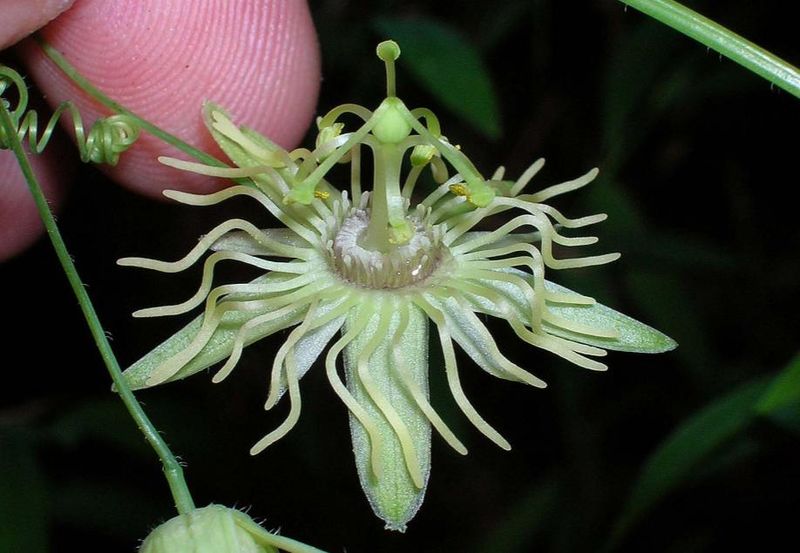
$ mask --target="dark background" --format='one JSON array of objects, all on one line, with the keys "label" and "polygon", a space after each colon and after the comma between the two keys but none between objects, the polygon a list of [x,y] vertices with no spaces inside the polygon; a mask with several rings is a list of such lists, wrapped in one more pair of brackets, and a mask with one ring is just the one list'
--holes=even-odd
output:
[{"label": "dark background", "polygon": [[[461,372],[465,390],[485,417],[513,443],[512,452],[500,451],[471,428],[452,403],[435,356],[431,363],[432,397],[448,423],[471,450],[465,459],[434,438],[432,477],[425,502],[405,535],[384,531],[361,493],[352,457],[346,411],[317,366],[302,380],[304,411],[296,430],[257,458],[247,455],[250,445],[280,422],[287,407],[263,413],[268,368],[281,337],[249,347],[234,376],[216,386],[204,375],[139,394],[153,420],[183,461],[196,502],[245,507],[268,527],[332,552],[463,552],[718,551],[735,546],[763,549],[793,535],[798,511],[800,407],[756,416],[747,400],[793,361],[798,352],[800,251],[796,204],[799,100],[700,45],[617,2],[510,1],[499,3],[328,0],[313,3],[324,59],[320,113],[344,101],[375,106],[383,94],[383,69],[373,55],[383,27],[408,19],[453,30],[480,53],[498,100],[501,131],[493,139],[450,110],[399,62],[399,92],[409,106],[426,105],[438,113],[446,134],[487,174],[502,162],[514,177],[538,156],[549,159],[533,188],[571,179],[598,165],[602,174],[591,187],[552,202],[570,216],[606,211],[611,219],[597,228],[606,251],[623,251],[623,258],[610,266],[549,276],[666,332],[681,344],[675,352],[656,356],[610,353],[608,373],[585,372],[543,351],[524,348],[503,323],[492,326],[501,348],[551,385],[542,391],[490,378],[464,358]],[[109,389],[109,380],[49,244],[42,239],[32,250],[0,267],[5,329],[0,404],[0,509],[27,543],[26,551],[132,551],[153,525],[174,515],[158,463]],[[58,221],[122,365],[129,364],[179,327],[182,321],[130,318],[132,310],[185,298],[195,289],[200,274],[166,275],[116,267],[115,259],[133,254],[168,260],[182,256],[202,233],[235,212],[257,222],[265,217],[247,201],[204,210],[149,202],[110,184],[96,168],[83,168]],[[796,24],[781,1],[691,2],[692,6],[788,60],[800,61]],[[687,434],[661,465],[647,469],[650,458],[679,427]],[[647,470],[653,502],[631,506],[628,499]],[[623,533],[623,513],[633,513]]]}]

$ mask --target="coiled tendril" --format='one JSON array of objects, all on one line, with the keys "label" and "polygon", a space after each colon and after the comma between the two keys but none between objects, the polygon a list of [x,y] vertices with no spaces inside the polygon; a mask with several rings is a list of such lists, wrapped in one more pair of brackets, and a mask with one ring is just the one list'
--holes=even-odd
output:
[{"label": "coiled tendril", "polygon": [[[105,163],[113,166],[118,162],[120,154],[124,152],[138,139],[140,128],[133,118],[125,114],[117,114],[104,118],[98,118],[86,134],[80,113],[71,101],[66,101],[59,105],[50,118],[40,136],[38,112],[27,109],[29,96],[27,88],[20,74],[7,66],[0,66],[0,100],[9,110],[18,138],[22,142],[27,135],[29,146],[33,152],[40,154],[44,151],[52,135],[59,118],[66,112],[71,116],[80,157],[83,162]],[[11,101],[3,96],[8,87],[16,88],[17,94],[16,106],[11,110]],[[0,149],[10,148],[9,135],[0,127]]]}]

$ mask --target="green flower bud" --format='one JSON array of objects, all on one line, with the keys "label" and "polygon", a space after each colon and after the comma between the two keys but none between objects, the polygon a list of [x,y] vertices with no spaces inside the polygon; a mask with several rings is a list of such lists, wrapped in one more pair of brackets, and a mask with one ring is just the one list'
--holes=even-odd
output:
[{"label": "green flower bud", "polygon": [[140,547],[139,553],[278,553],[277,549],[268,545],[260,545],[251,531],[242,525],[241,520],[251,520],[247,515],[234,509],[212,504],[206,507],[197,509],[188,514],[179,515],[160,525],[149,534]]},{"label": "green flower bud", "polygon": [[[330,141],[341,135],[344,125],[343,123],[335,123],[333,124],[319,129],[319,132],[316,138],[315,144],[316,148],[319,148]],[[334,148],[330,148],[325,154],[319,156],[319,162],[323,161],[333,152]]]},{"label": "green flower bud", "polygon": [[437,152],[435,146],[427,144],[420,144],[413,148],[410,158],[413,167],[423,166],[431,161],[434,156]]}]

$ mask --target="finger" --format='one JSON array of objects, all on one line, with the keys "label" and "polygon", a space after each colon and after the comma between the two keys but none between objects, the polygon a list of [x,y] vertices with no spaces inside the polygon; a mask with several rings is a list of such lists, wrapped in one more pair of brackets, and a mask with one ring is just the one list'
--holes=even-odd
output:
[{"label": "finger", "polygon": [[0,20],[0,50],[9,46],[22,39],[46,24],[72,5],[75,0],[3,0],[3,16]]},{"label": "finger", "polygon": [[[307,4],[297,0],[254,0],[197,2],[189,0],[83,0],[42,32],[47,40],[66,56],[77,70],[111,97],[143,117],[201,149],[224,159],[202,123],[201,106],[206,99],[224,106],[238,123],[254,128],[285,147],[292,147],[301,139],[313,116],[320,79],[318,46]],[[164,187],[201,193],[217,189],[226,183],[164,167],[155,160],[160,155],[187,157],[151,136],[145,135],[123,156],[118,166],[107,170],[114,179],[133,190],[159,198]],[[31,73],[50,102],[56,103],[68,98],[74,98],[88,122],[103,112],[75,87],[46,59],[35,45],[27,43],[24,52]]]},{"label": "finger", "polygon": [[[31,194],[28,189],[13,152],[7,150],[0,150],[0,263],[20,252],[32,244],[41,233],[43,228]],[[29,156],[32,168],[42,187],[51,209],[57,209],[63,196],[60,184],[63,180],[63,162],[60,171],[53,170],[57,165],[51,160],[44,159],[40,156]],[[49,150],[44,156],[49,157],[54,154]]]}]

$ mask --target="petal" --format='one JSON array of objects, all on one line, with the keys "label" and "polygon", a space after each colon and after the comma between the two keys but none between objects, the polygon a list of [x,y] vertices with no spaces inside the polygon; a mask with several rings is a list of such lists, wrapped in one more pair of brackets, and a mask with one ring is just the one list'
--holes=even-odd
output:
[{"label": "petal", "polygon": [[[230,231],[222,236],[211,245],[210,249],[216,251],[228,250],[251,255],[264,256],[284,256],[284,254],[272,250],[246,232],[242,231]],[[293,231],[286,228],[278,228],[274,229],[260,229],[263,234],[270,239],[285,245],[298,248],[305,248],[309,245]]]},{"label": "petal", "polygon": [[[304,334],[298,341],[294,348],[295,362],[298,380],[304,376],[334,336],[342,327],[345,321],[345,317],[341,316]],[[332,303],[330,304],[323,304],[318,307],[315,313],[315,318],[322,317],[342,303]],[[275,402],[285,393],[287,388],[286,375],[282,373]]]},{"label": "petal", "polygon": [[475,314],[473,310],[463,302],[459,302],[453,297],[440,301],[428,295],[427,300],[444,314],[450,335],[478,366],[491,375],[502,379],[525,382],[538,387],[545,387],[546,384],[506,358],[500,351],[492,335]]}]

